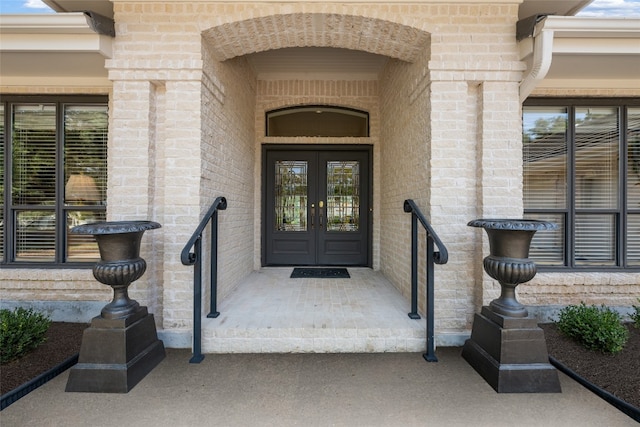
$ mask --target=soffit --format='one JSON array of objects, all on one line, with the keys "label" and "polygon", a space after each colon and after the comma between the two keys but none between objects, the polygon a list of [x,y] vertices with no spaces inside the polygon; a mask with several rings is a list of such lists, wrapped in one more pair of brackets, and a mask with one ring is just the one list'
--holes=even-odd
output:
[{"label": "soffit", "polygon": [[41,0],[47,5],[56,12],[78,12],[91,11],[112,19],[114,18],[113,3],[109,0]]},{"label": "soffit", "polygon": [[2,79],[2,85],[15,86],[41,84],[76,86],[86,84],[105,86],[110,85],[104,59],[111,56],[112,37],[95,33],[83,13],[66,13],[64,14],[17,15],[0,15],[0,75]]},{"label": "soffit", "polygon": [[[573,15],[593,1],[594,0],[523,0],[519,10],[519,20],[536,14],[540,14],[566,16]],[[43,0],[47,5],[57,12],[72,12],[85,11],[89,10],[111,18],[113,18],[113,3],[109,0]],[[372,0],[344,0],[343,3],[391,3],[394,1]],[[452,0],[451,3],[480,3],[484,0]],[[407,3],[427,3],[431,2],[435,3],[443,0],[425,0],[421,1],[413,0],[408,0]],[[306,0],[309,2],[324,2],[324,0]],[[502,0],[506,3],[513,2],[513,0]],[[254,2],[256,0],[244,0]]]},{"label": "soffit", "polygon": [[[640,19],[562,17],[550,16],[545,19],[540,31],[553,31],[553,42],[551,67],[539,87],[556,87],[603,88],[631,88],[640,89]],[[531,43],[532,39],[527,39],[520,43]],[[526,58],[530,66],[530,57]]]},{"label": "soffit", "polygon": [[579,11],[594,1],[592,0],[523,0],[523,1],[519,8],[519,13],[518,20],[523,19],[535,15],[546,15],[569,16],[575,15]]}]

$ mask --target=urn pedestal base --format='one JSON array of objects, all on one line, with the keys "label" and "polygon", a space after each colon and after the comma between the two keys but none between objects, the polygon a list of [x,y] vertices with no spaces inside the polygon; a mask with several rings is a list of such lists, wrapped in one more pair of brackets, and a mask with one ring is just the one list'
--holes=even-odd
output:
[{"label": "urn pedestal base", "polygon": [[108,319],[98,316],[92,319],[91,326],[84,331],[78,363],[71,368],[65,391],[74,392],[126,393],[131,389],[165,358],[165,349],[162,341],[158,339],[153,315],[148,313],[146,307],[139,307],[136,312],[127,317],[119,319]]},{"label": "urn pedestal base", "polygon": [[538,327],[536,319],[532,317],[512,318],[495,313],[488,307],[484,306],[480,314],[475,314],[471,337],[465,342],[462,353],[463,358],[499,393],[556,393],[561,391],[557,370],[549,363],[544,331]]}]

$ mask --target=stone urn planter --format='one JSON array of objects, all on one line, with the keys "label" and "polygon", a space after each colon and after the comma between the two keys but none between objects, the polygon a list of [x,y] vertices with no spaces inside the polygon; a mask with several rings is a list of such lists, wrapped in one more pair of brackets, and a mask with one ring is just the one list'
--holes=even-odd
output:
[{"label": "stone urn planter", "polygon": [[88,224],[75,227],[70,232],[76,234],[90,234],[94,236],[99,248],[101,259],[93,268],[93,275],[100,282],[113,288],[113,299],[101,311],[101,315],[92,319],[91,326],[84,331],[78,363],[71,370],[65,391],[78,392],[97,392],[126,393],[151,371],[165,356],[164,344],[158,339],[153,315],[148,313],[147,309],[128,297],[128,286],[143,275],[146,269],[146,261],[139,256],[141,239],[145,231],[160,228],[160,224],[150,221],[122,221]]},{"label": "stone urn planter", "polygon": [[558,226],[549,222],[521,219],[478,219],[469,222],[468,226],[484,228],[489,238],[490,250],[490,255],[484,258],[483,266],[488,275],[499,281],[501,288],[501,296],[490,303],[490,307],[494,312],[505,316],[518,317],[525,317],[529,314],[524,306],[517,301],[515,290],[517,285],[530,281],[536,275],[537,269],[534,261],[528,258],[531,240],[536,232],[542,230],[555,230]]},{"label": "stone urn planter", "polygon": [[462,356],[497,392],[526,393],[561,392],[558,375],[556,370],[549,362],[544,332],[538,325],[537,319],[529,315],[527,309],[517,301],[515,290],[517,286],[530,280],[536,275],[536,266],[534,261],[528,258],[532,238],[537,231],[557,229],[556,225],[548,222],[523,219],[479,219],[468,222],[468,226],[484,228],[489,238],[490,254],[483,260],[483,267],[487,274],[499,282],[501,287],[501,295],[487,306],[483,306],[480,313],[475,314],[471,336],[464,344]]},{"label": "stone urn planter", "polygon": [[93,276],[100,282],[111,287],[114,292],[113,300],[102,309],[101,316],[107,319],[116,319],[126,317],[138,311],[139,305],[135,300],[131,300],[128,295],[128,288],[131,283],[141,277],[146,270],[146,261],[139,256],[141,239],[145,231],[162,227],[159,223],[150,221],[124,221],[122,222],[106,222],[82,225],[73,228],[71,232],[75,234],[90,234],[94,236],[97,242],[101,259],[93,268]]}]

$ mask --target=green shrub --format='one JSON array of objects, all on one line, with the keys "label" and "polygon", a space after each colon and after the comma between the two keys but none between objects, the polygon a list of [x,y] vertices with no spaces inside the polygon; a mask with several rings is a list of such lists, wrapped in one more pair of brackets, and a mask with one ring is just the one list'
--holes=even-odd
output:
[{"label": "green shrub", "polygon": [[622,350],[626,344],[629,334],[627,329],[624,325],[620,314],[602,305],[600,308],[594,305],[589,306],[582,303],[579,306],[575,305],[568,306],[561,310],[559,314],[559,320],[556,322],[559,329],[563,334],[582,344],[585,348],[614,354]]},{"label": "green shrub", "polygon": [[[631,314],[631,319],[633,320],[635,328],[640,328],[640,306],[633,305],[634,313]],[[640,302],[640,298],[638,298],[639,303]]]},{"label": "green shrub", "polygon": [[5,309],[0,310],[0,362],[5,363],[18,358],[30,351],[46,340],[45,335],[51,322],[47,317],[30,309],[26,309],[19,307],[12,311]]}]

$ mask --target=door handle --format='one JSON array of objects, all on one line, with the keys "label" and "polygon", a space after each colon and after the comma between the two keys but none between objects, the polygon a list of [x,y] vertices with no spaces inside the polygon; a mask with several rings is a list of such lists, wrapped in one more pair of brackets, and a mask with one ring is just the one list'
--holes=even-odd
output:
[{"label": "door handle", "polygon": [[311,229],[314,229],[314,225],[315,211],[315,204],[311,204]]},{"label": "door handle", "polygon": [[319,201],[319,227],[322,228],[323,228],[323,215],[324,217],[323,211],[324,203],[323,201]]}]

